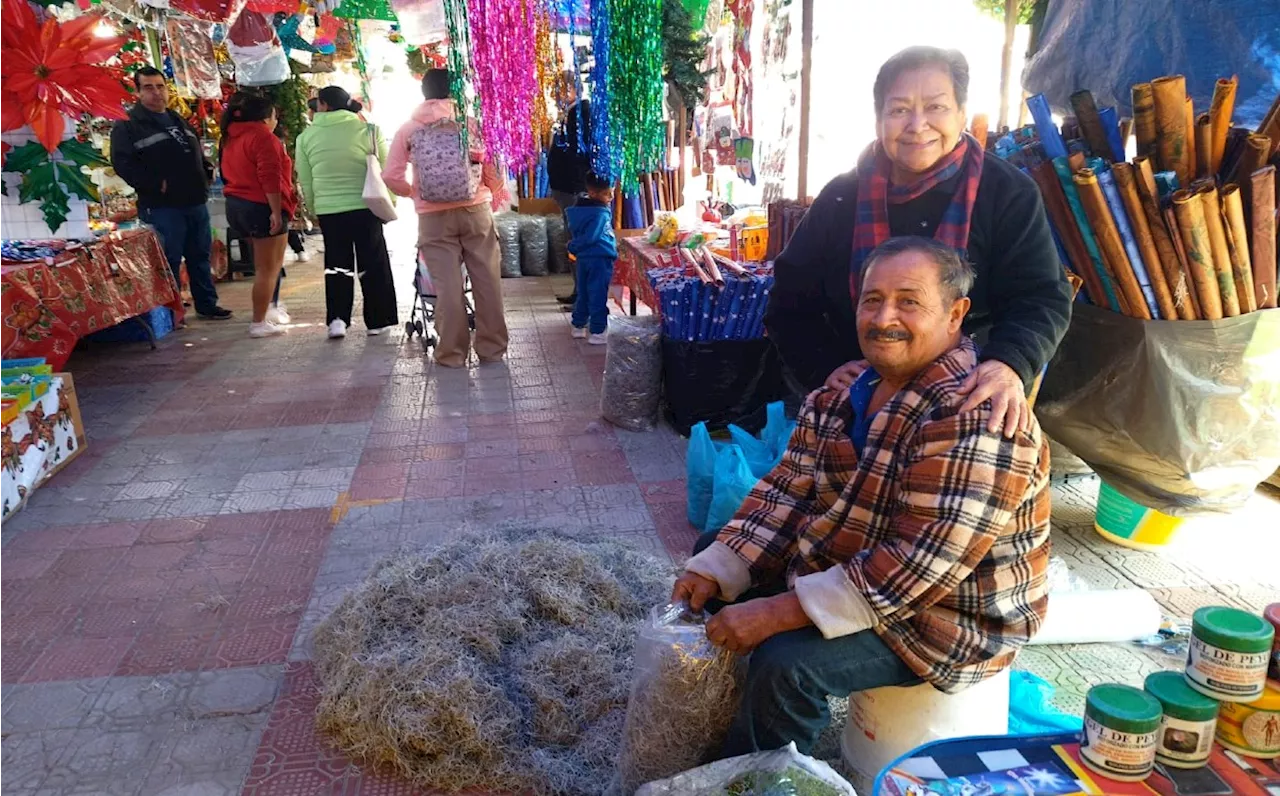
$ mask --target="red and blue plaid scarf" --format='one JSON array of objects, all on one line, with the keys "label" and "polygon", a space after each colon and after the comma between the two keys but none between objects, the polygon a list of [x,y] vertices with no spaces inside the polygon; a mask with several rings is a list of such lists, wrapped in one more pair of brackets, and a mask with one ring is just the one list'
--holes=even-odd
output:
[{"label": "red and blue plaid scarf", "polygon": [[889,180],[891,164],[877,140],[865,150],[858,163],[858,190],[850,274],[850,289],[856,310],[863,261],[876,247],[891,237],[887,206],[911,202],[958,173],[962,176],[933,238],[958,250],[962,257],[966,254],[973,210],[983,167],[984,150],[970,134],[964,132],[957,146],[930,170],[913,183],[902,186],[891,186]]}]

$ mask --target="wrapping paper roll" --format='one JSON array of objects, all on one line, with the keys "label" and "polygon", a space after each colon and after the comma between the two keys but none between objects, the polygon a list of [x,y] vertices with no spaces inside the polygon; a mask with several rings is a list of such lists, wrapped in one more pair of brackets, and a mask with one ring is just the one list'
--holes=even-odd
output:
[{"label": "wrapping paper roll", "polygon": [[1252,194],[1251,175],[1266,165],[1272,142],[1267,136],[1252,134],[1247,137],[1239,159],[1233,171],[1234,176],[1227,182],[1234,182],[1241,185],[1245,193],[1243,200],[1247,207],[1252,205]]},{"label": "wrapping paper roll", "polygon": [[1103,262],[1111,278],[1124,298],[1125,314],[1133,317],[1150,320],[1151,316],[1146,300],[1127,256],[1117,225],[1111,214],[1097,177],[1092,169],[1084,168],[1075,172],[1074,181],[1086,215],[1097,239]]},{"label": "wrapping paper roll", "polygon": [[1187,136],[1188,148],[1187,155],[1189,175],[1183,184],[1187,184],[1197,173],[1198,167],[1198,157],[1195,139],[1196,116],[1192,99],[1187,97],[1184,104],[1185,116],[1185,128]]},{"label": "wrapping paper roll", "polygon": [[1116,312],[1124,313],[1120,294],[1115,288],[1103,262],[1097,242],[1082,204],[1066,158],[1053,159],[1053,166],[1075,221],[1077,228],[1083,239],[1090,261],[1089,265],[1106,298],[1106,303],[1099,306],[1106,306]]},{"label": "wrapping paper roll", "polygon": [[1198,292],[1195,288],[1195,283],[1192,277],[1192,266],[1184,245],[1177,216],[1171,201],[1170,206],[1162,208],[1162,214],[1165,219],[1166,227],[1172,231],[1172,239],[1187,290],[1187,301],[1191,305],[1193,313],[1196,319],[1202,319],[1206,318],[1199,302]]},{"label": "wrapping paper roll", "polygon": [[1113,162],[1121,162],[1125,160],[1125,147],[1120,126],[1120,121],[1115,107],[1106,107],[1099,109],[1098,113],[1113,156]]},{"label": "wrapping paper roll", "polygon": [[1223,316],[1223,308],[1213,258],[1212,250],[1202,202],[1191,190],[1181,189],[1173,195],[1172,201],[1192,280],[1198,299],[1200,318],[1208,320],[1220,320]]},{"label": "wrapping paper roll", "polygon": [[1121,117],[1119,121],[1119,125],[1118,129],[1121,151],[1126,153],[1128,141],[1132,135],[1134,127],[1134,119],[1131,117]]},{"label": "wrapping paper roll", "polygon": [[1135,241],[1141,253],[1161,317],[1170,320],[1182,318],[1176,307],[1166,279],[1163,262],[1155,243],[1148,219],[1138,192],[1133,165],[1126,163],[1116,163],[1111,167],[1117,190],[1126,212]]},{"label": "wrapping paper roll", "polygon": [[1224,223],[1227,235],[1232,267],[1233,278],[1242,313],[1252,312],[1258,308],[1255,293],[1247,228],[1240,189],[1237,184],[1230,184],[1223,187],[1220,194]]},{"label": "wrapping paper roll", "polygon": [[1267,166],[1252,173],[1251,254],[1255,294],[1259,308],[1277,308],[1277,278],[1276,179],[1276,167]]},{"label": "wrapping paper roll", "polygon": [[1216,173],[1212,168],[1213,127],[1210,115],[1206,113],[1199,116],[1195,121],[1196,163],[1196,173],[1198,178],[1207,178]]},{"label": "wrapping paper roll", "polygon": [[1155,149],[1160,171],[1172,171],[1177,174],[1180,184],[1184,186],[1189,184],[1194,173],[1190,157],[1193,142],[1187,125],[1186,108],[1186,84],[1183,75],[1158,78],[1152,82],[1154,99],[1156,137]]},{"label": "wrapping paper roll", "polygon": [[989,120],[987,114],[975,114],[972,120],[970,128],[970,132],[979,143],[980,147],[985,150],[986,148],[989,129]]},{"label": "wrapping paper roll", "polygon": [[1047,100],[1043,94],[1037,94],[1027,98],[1026,103],[1034,119],[1036,130],[1046,154],[1049,158],[1054,159],[1067,156],[1066,147],[1059,130],[1053,121],[1050,107]]},{"label": "wrapping paper roll", "polygon": [[1209,112],[1212,122],[1212,140],[1210,173],[1216,175],[1221,171],[1228,133],[1230,128],[1238,84],[1238,78],[1233,75],[1230,79],[1220,78],[1216,83]]},{"label": "wrapping paper roll", "polygon": [[1106,201],[1123,243],[1130,266],[1142,292],[1149,312],[1153,319],[1171,319],[1170,316],[1161,315],[1158,302],[1144,261],[1139,248],[1124,205],[1115,184],[1114,177],[1110,170],[1096,171]]},{"label": "wrapping paper roll", "polygon": [[1133,110],[1133,127],[1138,155],[1146,157],[1155,156],[1157,133],[1156,129],[1154,91],[1151,83],[1139,83],[1132,86],[1131,99]]},{"label": "wrapping paper roll", "polygon": [[1087,89],[1074,92],[1070,96],[1070,101],[1083,136],[1094,156],[1113,160],[1114,156],[1094,99],[1092,93]]},{"label": "wrapping paper roll", "polygon": [[1056,592],[1049,595],[1049,605],[1045,620],[1035,637],[1029,643],[1033,645],[1087,643],[1110,643],[1129,642],[1150,636],[1158,632],[1162,621],[1161,611],[1151,594],[1141,589],[1124,590]]},{"label": "wrapping paper roll", "polygon": [[1164,275],[1164,281],[1167,286],[1179,319],[1193,320],[1199,317],[1194,302],[1195,294],[1184,263],[1184,257],[1179,255],[1180,241],[1176,223],[1170,227],[1162,211],[1150,159],[1139,156],[1133,163],[1135,185],[1158,256]]},{"label": "wrapping paper roll", "polygon": [[1064,191],[1051,162],[1042,162],[1031,170],[1031,175],[1040,188],[1053,229],[1057,231],[1071,268],[1085,283],[1085,290],[1091,302],[1100,307],[1109,307],[1109,300],[1101,282],[1093,268],[1093,264],[1079,227],[1076,222]]},{"label": "wrapping paper roll", "polygon": [[1261,135],[1268,137],[1272,145],[1271,151],[1275,151],[1275,147],[1280,146],[1280,94],[1278,94],[1263,119],[1256,132]]},{"label": "wrapping paper roll", "polygon": [[1203,185],[1195,190],[1195,195],[1203,205],[1205,222],[1212,251],[1214,269],[1221,299],[1223,315],[1228,318],[1240,315],[1240,303],[1236,290],[1225,226],[1223,222],[1221,206],[1217,189],[1211,185]]}]

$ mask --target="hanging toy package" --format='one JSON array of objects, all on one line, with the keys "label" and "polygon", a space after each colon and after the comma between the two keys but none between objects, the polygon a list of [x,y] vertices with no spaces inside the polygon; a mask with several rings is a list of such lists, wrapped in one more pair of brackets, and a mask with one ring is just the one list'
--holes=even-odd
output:
[{"label": "hanging toy package", "polygon": [[710,121],[708,128],[710,143],[708,149],[714,152],[717,164],[724,165],[735,164],[737,155],[734,146],[734,123],[733,108],[730,103],[722,102],[714,105],[709,109]]},{"label": "hanging toy package", "polygon": [[227,39],[228,50],[236,68],[236,81],[238,85],[251,87],[277,85],[289,77],[290,72],[285,52],[269,18],[257,12],[247,10],[241,13],[229,31]]},{"label": "hanging toy package", "polygon": [[642,785],[695,767],[722,744],[741,698],[741,660],[735,653],[713,646],[706,637],[705,614],[691,612],[685,604],[669,604],[653,609],[635,645],[633,683],[626,716],[616,778],[611,792],[632,794]]},{"label": "hanging toy package", "polygon": [[756,176],[753,164],[754,142],[752,138],[739,138],[734,141],[736,172],[738,178],[752,185],[756,185]]},{"label": "hanging toy package", "polygon": [[171,16],[166,20],[165,29],[172,58],[175,82],[184,93],[199,99],[222,99],[221,86],[210,23],[190,18]]}]

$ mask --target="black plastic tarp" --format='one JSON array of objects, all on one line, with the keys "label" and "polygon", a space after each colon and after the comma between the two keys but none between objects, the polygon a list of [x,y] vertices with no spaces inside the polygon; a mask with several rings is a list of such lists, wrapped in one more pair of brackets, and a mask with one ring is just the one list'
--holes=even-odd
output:
[{"label": "black plastic tarp", "polygon": [[1121,115],[1131,115],[1130,87],[1167,74],[1184,74],[1197,112],[1207,111],[1217,78],[1239,76],[1235,117],[1237,124],[1255,128],[1280,90],[1280,0],[1049,0],[1035,55],[1030,58],[1023,73],[1023,86],[1031,93],[1043,93],[1056,110],[1068,113],[1070,93],[1084,88],[1093,92],[1098,107],[1117,105]]}]

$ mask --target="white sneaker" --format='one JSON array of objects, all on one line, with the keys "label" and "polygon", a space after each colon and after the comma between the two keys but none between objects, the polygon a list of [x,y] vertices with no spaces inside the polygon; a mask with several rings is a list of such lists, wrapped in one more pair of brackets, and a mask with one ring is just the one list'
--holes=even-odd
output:
[{"label": "white sneaker", "polygon": [[588,344],[593,345],[607,345],[607,339],[604,333],[592,334],[588,337]]},{"label": "white sneaker", "polygon": [[367,336],[376,336],[380,335],[383,330],[380,328],[375,329],[367,329]]},{"label": "white sneaker", "polygon": [[329,331],[328,335],[330,339],[335,339],[344,338],[346,335],[347,326],[345,322],[340,319],[334,319],[329,325]]},{"label": "white sneaker", "polygon": [[279,335],[286,333],[286,329],[269,321],[265,320],[260,323],[250,323],[248,335],[252,338],[264,338]]},{"label": "white sneaker", "polygon": [[268,310],[266,316],[267,321],[280,326],[291,324],[291,318],[283,302],[272,305]]},{"label": "white sneaker", "polygon": [[299,263],[305,263],[309,261],[309,255],[305,250],[301,252],[295,252],[294,257],[295,261]]},{"label": "white sneaker", "polygon": [[586,339],[588,336],[588,332],[586,328],[572,327],[571,336],[574,339]]}]

